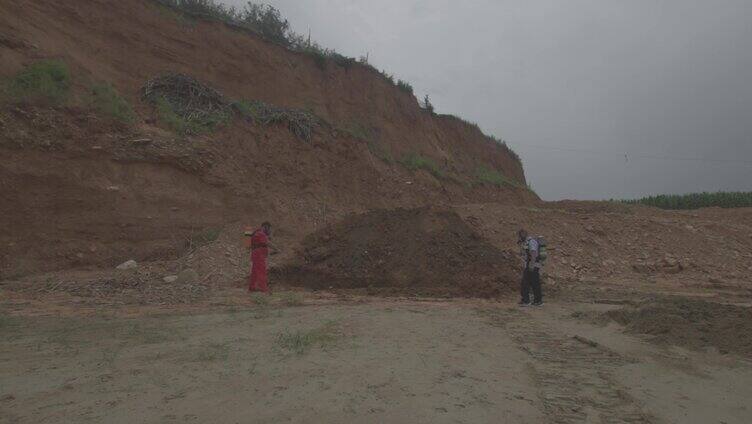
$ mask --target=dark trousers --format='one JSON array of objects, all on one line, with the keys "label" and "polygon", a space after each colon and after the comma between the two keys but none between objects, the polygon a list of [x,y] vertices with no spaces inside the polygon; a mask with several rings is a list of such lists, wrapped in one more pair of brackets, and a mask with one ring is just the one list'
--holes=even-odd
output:
[{"label": "dark trousers", "polygon": [[523,272],[521,284],[521,290],[522,302],[526,303],[530,303],[530,291],[532,287],[533,297],[534,295],[534,302],[542,302],[542,293],[540,277],[540,270],[538,269],[530,270],[526,268]]}]

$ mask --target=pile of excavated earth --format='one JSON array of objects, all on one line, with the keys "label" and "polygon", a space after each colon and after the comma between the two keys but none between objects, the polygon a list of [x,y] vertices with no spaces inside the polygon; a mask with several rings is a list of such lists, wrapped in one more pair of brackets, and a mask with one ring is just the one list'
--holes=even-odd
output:
[{"label": "pile of excavated earth", "polygon": [[315,232],[304,239],[302,260],[279,270],[278,277],[291,284],[316,289],[363,289],[370,294],[414,294],[444,297],[495,297],[508,292],[516,283],[516,261],[512,252],[502,250],[491,244],[460,218],[456,212],[425,207],[416,209],[379,210],[349,216],[339,222]]}]

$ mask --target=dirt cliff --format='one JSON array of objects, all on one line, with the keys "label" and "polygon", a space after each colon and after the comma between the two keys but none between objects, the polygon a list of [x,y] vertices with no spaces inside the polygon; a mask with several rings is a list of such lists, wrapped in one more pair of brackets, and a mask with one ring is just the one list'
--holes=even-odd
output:
[{"label": "dirt cliff", "polygon": [[[484,135],[477,127],[453,117],[427,114],[412,95],[402,91],[367,67],[324,63],[217,22],[186,18],[149,0],[66,2],[42,0],[31,3],[0,0],[0,78],[7,80],[34,62],[54,57],[70,68],[72,89],[68,101],[53,106],[5,100],[0,108],[0,213],[0,278],[71,267],[109,267],[127,259],[154,260],[178,257],[193,240],[233,222],[256,224],[269,218],[279,225],[278,237],[290,242],[351,212],[360,212],[374,208],[413,207],[480,201],[528,205],[539,200],[527,189],[522,164],[509,150]],[[282,125],[264,125],[235,118],[212,133],[183,137],[169,131],[155,119],[154,107],[141,99],[142,87],[151,78],[168,72],[184,73],[234,100],[260,101],[275,106],[309,111],[321,120],[308,143],[297,138]],[[110,84],[135,108],[136,120],[126,125],[93,109],[90,100],[92,84]],[[490,170],[504,179],[501,185],[478,178],[478,170]],[[431,166],[405,166],[405,157],[427,158]]]}]

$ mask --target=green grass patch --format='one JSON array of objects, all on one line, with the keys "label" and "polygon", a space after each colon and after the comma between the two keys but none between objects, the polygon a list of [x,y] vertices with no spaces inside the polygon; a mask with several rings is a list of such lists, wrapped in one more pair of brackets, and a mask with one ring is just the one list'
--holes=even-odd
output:
[{"label": "green grass patch", "polygon": [[212,132],[229,120],[229,115],[222,113],[212,113],[201,117],[189,118],[183,117],[178,114],[175,107],[165,98],[160,98],[156,100],[156,109],[159,122],[167,127],[176,133],[184,136],[189,135],[194,135]]},{"label": "green grass patch", "polygon": [[481,166],[476,169],[475,176],[476,182],[480,184],[485,184],[497,186],[497,187],[506,186],[520,188],[521,184],[507,177],[498,171],[497,170]]},{"label": "green grass patch", "polygon": [[446,173],[432,159],[416,154],[409,154],[401,159],[399,163],[409,170],[413,171],[422,170],[429,172],[433,176],[438,179],[442,179],[446,178]]},{"label": "green grass patch", "polygon": [[115,88],[108,84],[99,84],[92,87],[92,102],[95,109],[104,114],[126,123],[135,121],[135,114],[129,102],[118,93]]},{"label": "green grass patch", "polygon": [[13,77],[8,83],[5,91],[12,101],[33,102],[41,102],[55,104],[61,104],[65,102],[69,94],[71,86],[71,76],[66,64],[58,60],[44,60],[30,65]]},{"label": "green grass patch", "polygon": [[661,195],[645,197],[640,199],[626,200],[611,200],[619,203],[628,204],[639,204],[669,210],[690,210],[709,207],[731,208],[752,207],[752,192],[704,192],[679,195]]},{"label": "green grass patch", "polygon": [[285,351],[298,355],[302,355],[309,351],[313,347],[325,348],[335,342],[338,336],[336,330],[336,326],[334,322],[328,322],[321,327],[311,330],[303,331],[299,330],[295,331],[287,331],[279,334],[277,338],[277,345]]},{"label": "green grass patch", "polygon": [[233,103],[233,107],[243,116],[255,122],[259,122],[263,121],[266,106],[264,103],[256,101],[248,101],[244,100]]}]

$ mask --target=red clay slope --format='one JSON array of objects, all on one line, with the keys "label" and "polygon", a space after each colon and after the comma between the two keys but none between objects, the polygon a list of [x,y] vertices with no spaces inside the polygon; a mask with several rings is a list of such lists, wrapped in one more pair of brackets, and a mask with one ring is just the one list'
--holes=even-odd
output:
[{"label": "red clay slope", "polygon": [[[474,177],[479,167],[494,169],[523,186],[526,182],[521,164],[477,129],[455,118],[429,115],[420,109],[414,97],[397,89],[383,78],[359,65],[346,69],[330,63],[323,69],[308,55],[299,54],[215,22],[186,20],[149,0],[64,2],[43,0],[31,2],[0,0],[0,77],[6,79],[36,60],[58,57],[71,67],[75,88],[66,106],[50,107],[7,103],[0,106],[0,278],[74,266],[109,266],[131,258],[142,260],[169,258],[181,253],[188,239],[230,222],[256,223],[267,218],[279,223],[281,240],[295,241],[322,225],[349,213],[371,209],[486,201],[521,204],[538,201],[534,195],[521,188],[477,185]],[[262,127],[237,120],[214,134],[183,139],[155,125],[152,108],[140,100],[140,89],[148,79],[165,72],[186,73],[236,99],[259,100],[279,106],[312,110],[329,124],[316,130],[311,144],[299,140],[282,127]],[[109,82],[136,108],[140,119],[133,125],[120,124],[91,110],[86,99],[92,83]],[[447,178],[437,178],[424,171],[413,172],[394,162],[380,160],[373,147],[397,159],[415,153],[432,159],[446,169]],[[341,129],[366,128],[369,140],[358,140]]]}]

